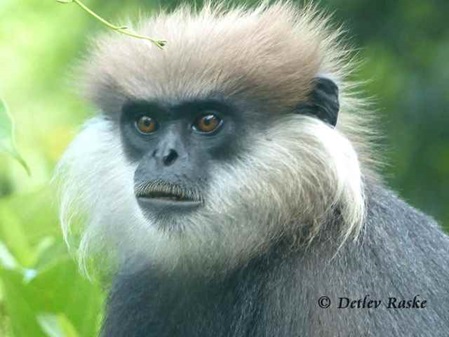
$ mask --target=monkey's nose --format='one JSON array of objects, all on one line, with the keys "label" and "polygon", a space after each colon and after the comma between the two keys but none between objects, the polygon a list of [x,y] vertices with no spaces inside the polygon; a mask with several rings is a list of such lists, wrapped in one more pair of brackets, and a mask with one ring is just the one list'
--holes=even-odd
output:
[{"label": "monkey's nose", "polygon": [[178,158],[178,154],[175,149],[170,149],[167,154],[164,155],[162,159],[162,161],[165,166],[169,166],[173,164],[177,159]]}]

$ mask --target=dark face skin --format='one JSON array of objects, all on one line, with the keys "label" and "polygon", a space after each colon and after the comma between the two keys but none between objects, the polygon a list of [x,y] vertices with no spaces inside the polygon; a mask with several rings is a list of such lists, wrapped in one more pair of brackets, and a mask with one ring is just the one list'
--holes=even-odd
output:
[{"label": "dark face skin", "polygon": [[208,183],[210,162],[229,160],[238,152],[238,145],[236,139],[244,132],[242,116],[238,107],[222,100],[214,99],[208,99],[167,104],[145,101],[129,101],[123,106],[120,124],[125,151],[130,161],[139,163],[134,176],[136,197],[142,210],[157,216],[190,212],[202,206],[205,191]]}]

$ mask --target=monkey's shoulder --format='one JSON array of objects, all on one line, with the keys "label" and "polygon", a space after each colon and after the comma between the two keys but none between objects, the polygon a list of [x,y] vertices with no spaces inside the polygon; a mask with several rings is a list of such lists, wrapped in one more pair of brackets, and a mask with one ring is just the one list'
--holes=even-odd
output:
[{"label": "monkey's shoulder", "polygon": [[391,241],[393,235],[398,236],[393,239],[404,241],[412,240],[418,245],[427,241],[431,241],[434,245],[439,244],[449,252],[449,239],[435,219],[419,210],[409,204],[390,189],[380,184],[371,184],[366,188],[367,210],[367,215],[365,225],[365,230],[375,235],[388,235]]}]

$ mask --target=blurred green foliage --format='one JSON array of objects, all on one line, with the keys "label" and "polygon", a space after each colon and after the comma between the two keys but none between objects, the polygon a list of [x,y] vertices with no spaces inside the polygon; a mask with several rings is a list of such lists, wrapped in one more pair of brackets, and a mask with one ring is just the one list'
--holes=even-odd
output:
[{"label": "blurred green foliage", "polygon": [[[7,156],[0,154],[0,336],[15,337],[65,336],[70,337],[94,336],[100,320],[104,295],[100,287],[80,276],[64,245],[59,228],[54,193],[49,184],[55,164],[84,119],[93,114],[92,109],[74,95],[76,84],[70,81],[73,68],[85,53],[92,33],[105,28],[82,11],[50,1],[28,0],[0,0],[0,95],[7,101],[17,126],[16,135],[17,145],[33,172],[29,177],[18,163]],[[381,153],[387,164],[384,168],[386,179],[407,201],[435,217],[443,224],[449,225],[449,67],[449,26],[446,18],[449,13],[449,2],[445,0],[405,0],[387,1],[351,0],[321,0],[318,5],[334,13],[335,21],[344,23],[363,63],[357,76],[367,82],[365,88],[366,96],[375,97],[375,105],[380,121],[375,127],[385,138],[381,144]],[[116,22],[162,7],[172,8],[182,1],[116,1],[85,1],[102,16]]]},{"label": "blurred green foliage", "polygon": [[31,173],[27,164],[18,151],[15,144],[15,133],[14,122],[10,114],[5,102],[0,98],[0,152],[7,154],[14,158],[18,162],[22,165],[29,175]]}]

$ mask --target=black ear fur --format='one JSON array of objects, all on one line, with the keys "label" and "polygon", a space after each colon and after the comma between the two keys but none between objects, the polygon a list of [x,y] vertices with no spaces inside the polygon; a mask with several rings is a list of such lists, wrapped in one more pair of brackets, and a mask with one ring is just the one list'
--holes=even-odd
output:
[{"label": "black ear fur", "polygon": [[336,126],[339,109],[339,90],[337,85],[330,79],[321,77],[314,78],[315,85],[309,96],[307,101],[299,104],[296,110],[297,113],[316,117],[332,126]]}]

